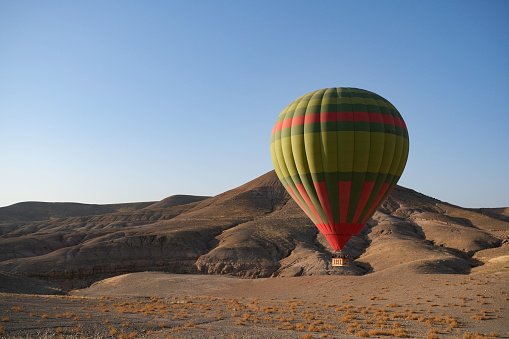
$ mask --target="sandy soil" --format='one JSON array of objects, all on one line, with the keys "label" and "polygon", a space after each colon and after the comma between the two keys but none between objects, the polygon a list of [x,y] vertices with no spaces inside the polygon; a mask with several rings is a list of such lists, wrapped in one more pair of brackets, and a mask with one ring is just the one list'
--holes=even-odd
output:
[{"label": "sandy soil", "polygon": [[86,289],[73,291],[69,296],[13,294],[0,294],[0,313],[3,336],[10,338],[106,337],[117,338],[141,337],[162,338],[346,338],[364,337],[455,338],[509,337],[509,271],[494,272],[480,271],[468,275],[410,274],[403,267],[363,276],[316,276],[285,278],[243,279],[225,276],[181,275],[150,272],[123,275],[98,282]]}]

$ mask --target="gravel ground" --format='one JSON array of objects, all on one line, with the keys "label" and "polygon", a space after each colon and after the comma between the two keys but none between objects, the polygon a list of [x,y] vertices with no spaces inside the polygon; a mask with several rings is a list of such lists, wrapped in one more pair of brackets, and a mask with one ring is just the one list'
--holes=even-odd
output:
[{"label": "gravel ground", "polygon": [[0,294],[0,324],[3,337],[12,338],[250,338],[352,338],[360,337],[457,338],[509,337],[509,273],[500,272],[491,274],[483,273],[467,275],[413,275],[397,272],[356,277],[328,276],[259,279],[249,280],[221,276],[181,275],[147,272],[126,275],[104,280],[86,289],[74,291],[69,295]]}]

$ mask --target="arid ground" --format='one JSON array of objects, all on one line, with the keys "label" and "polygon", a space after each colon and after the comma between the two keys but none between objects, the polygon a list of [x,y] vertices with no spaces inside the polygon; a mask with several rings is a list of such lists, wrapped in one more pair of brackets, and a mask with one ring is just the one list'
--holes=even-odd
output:
[{"label": "arid ground", "polygon": [[101,337],[124,338],[144,337],[159,338],[346,338],[363,337],[456,338],[509,337],[509,300],[508,271],[489,273],[482,271],[466,275],[439,274],[419,275],[396,269],[363,276],[320,276],[250,279],[223,276],[181,275],[150,272],[128,274],[100,281],[86,289],[73,291],[68,295],[0,294],[0,312],[2,330],[5,337],[14,338]]}]

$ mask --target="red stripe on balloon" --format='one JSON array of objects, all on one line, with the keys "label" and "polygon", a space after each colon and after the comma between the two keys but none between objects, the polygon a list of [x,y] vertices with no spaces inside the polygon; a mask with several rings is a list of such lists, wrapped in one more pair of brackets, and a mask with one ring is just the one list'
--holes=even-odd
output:
[{"label": "red stripe on balloon", "polygon": [[360,198],[359,199],[353,220],[354,222],[358,222],[358,221],[363,210],[371,193],[374,186],[375,182],[369,182],[365,181],[363,186]]},{"label": "red stripe on balloon", "polygon": [[[331,223],[326,225],[322,224],[318,224],[316,225],[319,229],[324,235],[335,251],[340,251],[346,244],[351,237],[358,234],[364,226],[364,224],[352,223]],[[330,230],[325,231],[329,228]]]},{"label": "red stripe on balloon", "polygon": [[350,234],[324,234],[324,235],[331,246],[334,250],[335,251],[341,251],[341,250],[346,244],[350,239],[353,236]]},{"label": "red stripe on balloon", "polygon": [[387,183],[383,183],[383,184],[373,203],[372,202],[371,207],[368,211],[366,215],[362,221],[362,223],[366,223],[367,220],[373,212],[376,207],[377,207],[388,188],[389,186],[389,184]]},{"label": "red stripe on balloon", "polygon": [[290,186],[285,187],[290,194],[294,200],[299,206],[306,214],[312,221],[313,219],[313,218],[311,214],[309,212],[303,205],[291,188]]},{"label": "red stripe on balloon", "polygon": [[327,112],[307,114],[286,119],[275,124],[272,133],[274,133],[288,127],[301,125],[310,123],[329,122],[341,122],[345,121],[360,122],[375,122],[388,124],[400,127],[406,130],[406,125],[402,119],[390,115],[373,112],[354,112],[342,111],[340,112]]},{"label": "red stripe on balloon", "polygon": [[397,125],[396,124],[394,117],[390,115],[384,115],[383,118],[384,125],[385,124]]},{"label": "red stripe on balloon", "polygon": [[292,119],[290,118],[283,120],[281,128],[283,128],[281,129],[287,128],[292,126]]},{"label": "red stripe on balloon", "polygon": [[333,218],[327,190],[325,182],[315,182],[314,184],[316,192],[327,219],[328,223],[333,223]]},{"label": "red stripe on balloon", "polygon": [[296,116],[291,119],[287,119],[290,120],[291,120],[291,126],[296,126],[305,124],[304,123],[304,122],[306,115],[299,115],[301,116]]},{"label": "red stripe on balloon", "polygon": [[348,211],[350,195],[351,187],[351,181],[339,181],[339,199],[340,219],[340,223],[346,223]]},{"label": "red stripe on balloon", "polygon": [[315,217],[318,222],[319,223],[323,223],[323,222],[318,213],[315,207],[305,189],[303,184],[301,183],[302,184],[297,184],[296,186],[299,192],[303,198],[305,202]]},{"label": "red stripe on balloon", "polygon": [[279,122],[277,122],[274,126],[272,133],[273,135],[276,132],[281,130],[282,128],[282,126],[283,122],[281,121]]}]

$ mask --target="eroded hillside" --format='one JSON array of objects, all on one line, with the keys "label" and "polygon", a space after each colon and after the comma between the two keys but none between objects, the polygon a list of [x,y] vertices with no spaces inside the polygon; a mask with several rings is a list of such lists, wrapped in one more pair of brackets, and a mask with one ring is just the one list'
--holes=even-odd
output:
[{"label": "eroded hillside", "polygon": [[67,288],[82,287],[103,278],[124,273],[156,270],[177,273],[229,274],[251,278],[277,276],[340,274],[358,275],[398,268],[423,273],[470,273],[473,267],[481,266],[494,258],[509,254],[507,243],[509,224],[503,217],[496,218],[486,212],[465,209],[442,202],[402,187],[397,187],[358,236],[352,238],[345,249],[355,260],[349,268],[334,268],[330,266],[330,246],[307,217],[290,198],[272,171],[242,186],[211,198],[183,196],[175,196],[131,210],[118,211],[111,213],[36,221],[3,222],[0,226],[0,270],[32,277],[52,280],[65,284]]}]

